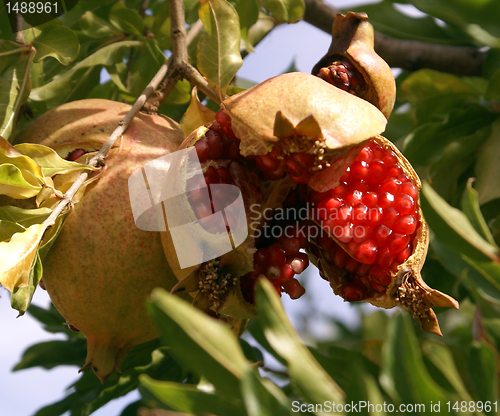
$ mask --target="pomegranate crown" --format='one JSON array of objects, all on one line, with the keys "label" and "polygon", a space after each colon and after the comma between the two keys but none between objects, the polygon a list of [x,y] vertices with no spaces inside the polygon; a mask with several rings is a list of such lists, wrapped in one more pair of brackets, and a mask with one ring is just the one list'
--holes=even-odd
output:
[{"label": "pomegranate crown", "polygon": [[[326,55],[313,67],[312,74],[317,75],[327,80],[332,77],[331,72],[346,82],[346,77],[352,78],[348,87],[349,92],[362,98],[376,106],[388,118],[393,108],[396,95],[396,88],[394,78],[390,66],[374,51],[374,33],[373,26],[369,23],[367,13],[361,13],[349,12],[345,15],[339,14],[335,16],[332,28],[332,42]],[[340,75],[337,67],[341,66]]]}]

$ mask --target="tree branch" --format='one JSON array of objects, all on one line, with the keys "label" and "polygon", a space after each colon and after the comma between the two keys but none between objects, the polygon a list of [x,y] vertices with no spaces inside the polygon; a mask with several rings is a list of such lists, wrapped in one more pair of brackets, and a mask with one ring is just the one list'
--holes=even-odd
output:
[{"label": "tree branch", "polygon": [[16,20],[16,30],[14,34],[14,42],[21,44],[25,44],[26,43],[23,32],[24,26],[24,20],[21,14],[17,13],[16,14],[15,16]]},{"label": "tree branch", "polygon": [[[175,10],[176,16],[176,24],[181,24],[184,29],[184,33],[174,33],[174,27],[172,24],[172,34],[173,48],[173,52],[166,64],[169,68],[167,78],[161,82],[154,95],[149,98],[143,107],[142,111],[150,114],[157,113],[161,105],[175,86],[175,83],[182,78],[186,78],[201,91],[211,98],[216,100],[216,94],[197,70],[188,63],[187,47],[197,36],[203,28],[203,23],[199,20],[191,26],[190,31],[186,34],[184,26],[184,15],[182,10],[182,15]],[[172,23],[173,25],[174,18],[171,10]]]},{"label": "tree branch", "polygon": [[[411,71],[427,68],[462,76],[481,76],[486,57],[486,52],[474,47],[466,47],[443,45],[414,41],[395,39],[375,31],[375,50],[390,66]],[[334,16],[341,12],[317,0],[305,0],[306,10],[303,20],[330,34]]]}]

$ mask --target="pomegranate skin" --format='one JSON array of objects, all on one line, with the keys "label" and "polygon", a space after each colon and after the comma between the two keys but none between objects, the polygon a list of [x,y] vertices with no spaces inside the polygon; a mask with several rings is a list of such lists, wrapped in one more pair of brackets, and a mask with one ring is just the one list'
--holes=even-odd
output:
[{"label": "pomegranate skin", "polygon": [[[134,223],[128,192],[128,177],[137,169],[146,163],[178,148],[183,138],[182,131],[177,123],[165,117],[139,114],[132,122],[127,131],[110,152],[99,179],[88,185],[85,194],[68,215],[60,234],[43,262],[43,280],[53,303],[67,322],[80,330],[87,338],[88,353],[84,368],[90,367],[103,382],[115,369],[119,370],[122,361],[133,346],[157,337],[157,333],[145,310],[146,299],[154,287],[163,287],[169,290],[177,282],[164,256],[159,234],[139,230]],[[90,151],[98,150],[130,109],[130,105],[104,100],[93,99],[67,103],[44,114],[22,131],[17,141],[43,144],[53,148],[63,157],[78,147]]]}]

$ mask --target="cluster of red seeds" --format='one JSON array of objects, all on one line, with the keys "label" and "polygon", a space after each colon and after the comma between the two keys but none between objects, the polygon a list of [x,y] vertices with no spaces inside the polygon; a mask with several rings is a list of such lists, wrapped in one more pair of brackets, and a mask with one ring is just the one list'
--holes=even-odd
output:
[{"label": "cluster of red seeds", "polygon": [[293,277],[302,273],[309,265],[308,255],[299,251],[306,247],[308,243],[306,237],[298,232],[295,233],[287,233],[288,236],[282,235],[272,244],[265,248],[259,248],[254,255],[254,270],[241,278],[241,283],[244,296],[248,301],[253,302],[253,292],[256,279],[263,276],[267,277],[276,289],[278,293],[285,292],[294,300],[300,297],[306,292],[302,285]]},{"label": "cluster of red seeds", "polygon": [[[283,236],[267,248],[261,248],[254,254],[254,271],[241,278],[242,291],[247,300],[253,301],[255,281],[258,277],[265,276],[273,283],[279,293],[283,291],[289,294],[291,298],[295,299],[301,296],[306,291],[293,276],[300,273],[308,266],[309,262],[307,255],[298,251],[306,246],[307,242],[305,236],[287,238]],[[219,188],[210,185],[221,184],[235,185],[231,175],[230,168],[231,162],[226,166],[214,167],[210,165],[202,175],[197,175],[189,179],[187,184],[188,198],[200,224],[208,231],[213,233],[224,232],[234,226],[238,218],[237,213],[232,216],[229,205],[238,197],[238,189],[234,187]],[[236,138],[232,130],[230,117],[221,110],[216,115],[216,120],[202,138],[197,141],[194,146],[201,164],[211,160],[233,159],[245,163],[239,153],[239,144],[240,140]],[[223,210],[229,227],[223,226],[210,217],[213,213]],[[280,160],[281,166],[284,161]]]},{"label": "cluster of red seeds", "polygon": [[239,193],[237,186],[229,187],[224,187],[210,186],[217,184],[226,184],[235,185],[228,167],[221,166],[217,168],[211,166],[201,175],[195,175],[187,181],[188,199],[201,225],[208,231],[214,233],[221,232],[225,232],[227,227],[218,222],[213,220],[210,216],[216,212],[224,210],[225,215],[228,222],[229,228],[237,225],[238,213],[232,213],[230,204],[238,197]]},{"label": "cluster of red seeds", "polygon": [[310,192],[309,201],[312,207],[311,216],[319,222],[323,228],[345,245],[346,253],[339,245],[330,246],[326,237],[319,244],[328,254],[329,258],[336,266],[349,272],[352,285],[345,284],[345,299],[350,300],[359,300],[358,286],[378,292],[383,292],[391,280],[391,272],[412,254],[412,242],[419,224],[418,205],[418,190],[404,172],[394,152],[370,141],[362,150],[358,157],[342,176],[339,185],[328,192],[320,193],[314,191]]},{"label": "cluster of red seeds", "polygon": [[301,184],[307,184],[311,178],[314,172],[314,163],[316,156],[312,154],[301,152],[285,155],[282,149],[279,145],[275,145],[272,151],[262,156],[255,156],[255,160],[258,167],[264,174],[267,179],[276,180],[282,177],[285,171],[289,174],[291,179],[295,182]]},{"label": "cluster of red seeds", "polygon": [[231,128],[231,122],[230,117],[226,115],[222,110],[216,113],[215,121],[210,128],[202,138],[196,142],[194,146],[197,152],[200,163],[204,163],[208,160],[223,159],[237,159],[240,157],[239,150],[239,145],[240,141],[234,134]]},{"label": "cluster of red seeds", "polygon": [[341,62],[335,62],[328,67],[321,68],[319,72],[318,77],[323,79],[329,83],[345,91],[349,92],[353,91],[361,86],[364,86],[364,80],[357,70],[354,67],[350,61],[343,61]]}]

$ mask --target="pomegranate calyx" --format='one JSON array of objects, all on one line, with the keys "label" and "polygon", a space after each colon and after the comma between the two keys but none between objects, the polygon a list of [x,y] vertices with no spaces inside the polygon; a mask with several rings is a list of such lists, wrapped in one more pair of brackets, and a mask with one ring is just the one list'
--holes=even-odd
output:
[{"label": "pomegranate calyx", "polygon": [[274,135],[279,138],[282,138],[292,136],[315,138],[321,140],[323,136],[320,125],[312,113],[302,119],[295,127],[289,118],[280,111],[277,111],[274,127]]},{"label": "pomegranate calyx", "polygon": [[398,279],[400,283],[393,288],[393,295],[397,305],[410,311],[412,315],[415,319],[419,320],[422,330],[442,336],[439,326],[437,318],[431,307],[451,307],[455,309],[459,308],[458,302],[449,296],[437,290],[429,288],[422,279],[419,272],[411,269],[403,269],[399,272]]},{"label": "pomegranate calyx", "polygon": [[[332,42],[326,55],[314,66],[312,73],[321,77],[339,87],[347,90],[353,94],[366,100],[374,105],[388,118],[393,108],[396,95],[396,88],[394,78],[391,70],[387,63],[374,51],[374,33],[372,25],[368,21],[368,16],[364,13],[349,12],[345,15],[339,14],[335,16],[332,28]],[[338,75],[340,81],[332,80],[332,71],[334,78]]]}]

